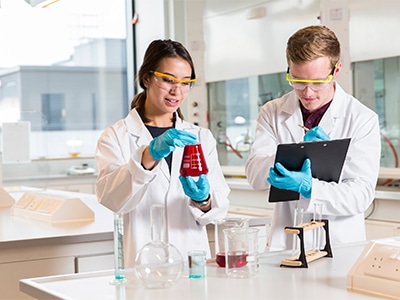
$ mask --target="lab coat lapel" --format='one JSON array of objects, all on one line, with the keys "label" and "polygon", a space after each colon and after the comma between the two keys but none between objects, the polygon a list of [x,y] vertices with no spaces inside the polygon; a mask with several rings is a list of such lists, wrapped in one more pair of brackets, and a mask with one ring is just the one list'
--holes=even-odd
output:
[{"label": "lab coat lapel", "polygon": [[[137,137],[137,146],[148,145],[151,141],[153,139],[150,133],[145,126],[143,122],[135,109],[133,109],[129,114],[125,120],[127,127],[128,132],[133,135]],[[168,165],[164,159],[160,161],[161,166],[160,166],[162,174],[170,181],[170,175]]]},{"label": "lab coat lapel", "polygon": [[293,91],[292,93],[282,107],[282,111],[287,113],[287,118],[284,122],[284,126],[286,126],[287,132],[289,132],[294,142],[299,142],[303,140],[304,130],[297,125],[299,124],[303,124],[302,116],[301,111],[299,107],[299,101],[296,95]]},{"label": "lab coat lapel", "polygon": [[[175,150],[173,153],[172,163],[171,174],[171,181],[178,180],[178,179],[180,175],[180,168],[183,155],[184,148],[178,147],[177,146]],[[184,124],[183,120],[179,118],[179,116],[175,112],[176,116],[175,128],[182,131],[185,126],[182,124]]]},{"label": "lab coat lapel", "polygon": [[148,130],[146,128],[144,124],[136,110],[137,109],[133,109],[125,119],[125,122],[127,127],[127,131],[132,135],[136,137],[137,137],[137,145],[140,146],[144,145],[148,145],[152,139],[152,137]]},{"label": "lab coat lapel", "polygon": [[171,181],[174,181],[178,179],[180,175],[180,167],[183,154],[183,148],[179,147],[177,147],[173,153],[172,163],[171,174]]},{"label": "lab coat lapel", "polygon": [[[330,106],[323,116],[319,124],[320,128],[321,126],[325,132],[330,136],[333,129],[335,117],[334,119],[334,113],[331,108]],[[333,101],[332,104],[330,105],[333,105]]]},{"label": "lab coat lapel", "polygon": [[343,99],[347,99],[347,98],[343,96],[344,92],[342,88],[336,83],[336,88],[334,97],[332,102],[322,118],[319,124],[324,130],[327,134],[331,136],[332,133],[336,122],[345,117],[345,109],[346,105],[347,104],[343,103]]}]

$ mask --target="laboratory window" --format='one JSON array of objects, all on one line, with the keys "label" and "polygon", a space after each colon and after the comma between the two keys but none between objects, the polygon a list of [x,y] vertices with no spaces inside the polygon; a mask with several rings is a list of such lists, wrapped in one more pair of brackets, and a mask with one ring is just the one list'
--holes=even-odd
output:
[{"label": "laboratory window", "polygon": [[[208,88],[209,99],[210,127],[218,143],[217,147],[220,160],[222,165],[233,166],[244,166],[248,155],[255,132],[256,121],[260,107],[267,102],[279,97],[292,90],[285,79],[285,72],[277,73],[209,83]],[[380,127],[382,148],[381,157],[381,167],[398,168],[399,164],[398,152],[400,151],[400,108],[398,104],[400,100],[400,57],[390,57],[352,63],[353,75],[353,95],[363,103],[378,114]]]},{"label": "laboratory window", "polygon": [[47,121],[43,125],[42,130],[46,131],[59,130],[65,130],[65,98],[63,94],[42,94],[42,111]]},{"label": "laboratory window", "polygon": [[[133,56],[132,45],[127,45],[126,0],[84,0],[53,1],[45,7],[39,7],[43,1],[1,0],[0,17],[0,37],[3,46],[0,54],[0,135],[3,122],[31,121],[31,141],[30,150],[32,159],[39,158],[68,157],[68,150],[66,144],[69,140],[78,140],[82,142],[82,155],[93,156],[97,138],[104,129],[125,116],[129,110],[130,98],[128,94],[128,72],[134,65],[127,66],[128,55]],[[14,28],[11,35],[9,28]]]}]

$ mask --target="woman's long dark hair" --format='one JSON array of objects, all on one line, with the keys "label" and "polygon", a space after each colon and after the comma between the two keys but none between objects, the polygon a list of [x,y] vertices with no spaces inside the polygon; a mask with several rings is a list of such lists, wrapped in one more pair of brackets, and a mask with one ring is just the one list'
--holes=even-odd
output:
[{"label": "woman's long dark hair", "polygon": [[[195,75],[194,64],[190,55],[186,48],[181,43],[169,39],[165,40],[153,40],[148,47],[145,53],[143,62],[139,70],[137,79],[140,86],[143,90],[134,97],[131,103],[131,109],[136,108],[144,123],[151,121],[146,118],[144,109],[147,89],[144,83],[153,74],[150,72],[157,70],[162,59],[167,58],[181,58],[188,62],[192,70],[191,79],[196,79]],[[179,107],[177,111],[179,117],[183,119],[183,115]]]}]

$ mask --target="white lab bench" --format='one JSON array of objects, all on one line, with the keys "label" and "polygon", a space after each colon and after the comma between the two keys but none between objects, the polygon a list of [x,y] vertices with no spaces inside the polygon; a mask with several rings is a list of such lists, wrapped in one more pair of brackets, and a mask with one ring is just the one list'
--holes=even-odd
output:
[{"label": "white lab bench", "polygon": [[114,277],[113,270],[66,275],[26,279],[20,281],[20,291],[38,299],[116,299],[120,300],[131,299],[151,300],[156,299],[170,300],[187,299],[203,299],[214,300],[227,299],[231,300],[258,299],[288,299],[293,300],[314,299],[318,300],[323,299],[376,299],[376,297],[347,290],[347,274],[366,246],[368,242],[340,245],[333,248],[333,258],[324,257],[308,264],[308,268],[290,268],[280,267],[281,260],[291,256],[291,251],[264,253],[260,260],[259,274],[249,278],[226,278],[225,269],[217,266],[212,260],[207,263],[207,279],[189,279],[187,275],[187,268],[185,267],[184,275],[173,287],[166,289],[146,289],[138,281],[132,270],[126,271],[129,282],[126,286],[117,287],[110,284]]},{"label": "white lab bench", "polygon": [[[54,223],[26,218],[21,216],[13,216],[11,208],[0,208],[0,299],[33,299],[19,291],[18,281],[22,278],[63,274],[67,274],[104,269],[113,267],[113,213],[98,203],[95,195],[49,190],[39,190],[46,193],[44,194],[67,198],[78,197],[95,213],[94,221],[75,221],[63,223]],[[25,191],[33,191],[29,187],[10,193],[17,201]]]}]

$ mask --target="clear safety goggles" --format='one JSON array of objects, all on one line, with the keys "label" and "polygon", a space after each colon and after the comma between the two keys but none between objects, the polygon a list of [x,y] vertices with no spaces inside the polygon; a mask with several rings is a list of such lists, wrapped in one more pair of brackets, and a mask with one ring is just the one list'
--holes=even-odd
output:
[{"label": "clear safety goggles", "polygon": [[286,77],[286,79],[288,82],[294,89],[299,90],[303,90],[307,87],[308,87],[315,91],[319,91],[324,89],[327,88],[332,81],[334,72],[338,64],[336,64],[332,69],[330,74],[324,79],[305,79],[293,78],[288,67]]},{"label": "clear safety goggles", "polygon": [[193,87],[195,82],[196,82],[196,79],[188,79],[182,80],[168,74],[160,73],[162,72],[153,71],[152,73],[154,76],[156,84],[158,87],[167,91],[171,91],[177,87],[179,87],[182,93],[187,93]]}]

